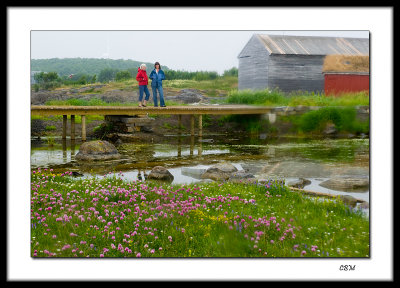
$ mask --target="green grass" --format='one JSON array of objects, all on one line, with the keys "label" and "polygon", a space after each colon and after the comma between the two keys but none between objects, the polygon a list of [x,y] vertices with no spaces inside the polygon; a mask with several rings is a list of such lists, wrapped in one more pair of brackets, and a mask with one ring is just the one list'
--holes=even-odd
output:
[{"label": "green grass", "polygon": [[307,93],[299,93],[285,94],[277,90],[270,90],[267,89],[263,90],[257,90],[255,91],[249,90],[231,91],[228,96],[225,102],[235,104],[249,104],[271,106],[297,106],[301,105],[306,106],[359,106],[357,105],[365,106],[369,106],[369,93],[364,92],[354,93],[347,93],[337,97],[331,96],[326,96],[325,94]]},{"label": "green grass", "polygon": [[219,96],[220,93],[226,94],[233,89],[237,89],[237,77],[231,76],[226,76],[224,77],[218,78],[214,80],[204,80],[200,81],[192,80],[167,80],[163,81],[163,87],[169,88],[190,89],[207,90],[205,94],[208,96]]},{"label": "green grass", "polygon": [[181,185],[170,185],[162,183],[123,180],[123,173],[112,174],[107,177],[92,177],[85,179],[74,179],[69,172],[54,174],[51,170],[32,170],[31,179],[31,256],[39,257],[214,257],[369,257],[369,219],[358,210],[353,210],[339,201],[305,197],[300,194],[293,192],[279,182],[259,183],[216,183]]},{"label": "green grass", "polygon": [[338,132],[363,133],[369,133],[369,121],[362,122],[356,119],[356,111],[354,107],[346,107],[342,108],[334,107],[325,107],[320,109],[313,111],[308,112],[304,114],[297,118],[293,118],[296,128],[302,132],[308,133],[312,132],[321,133],[325,128],[327,123],[333,123]]}]

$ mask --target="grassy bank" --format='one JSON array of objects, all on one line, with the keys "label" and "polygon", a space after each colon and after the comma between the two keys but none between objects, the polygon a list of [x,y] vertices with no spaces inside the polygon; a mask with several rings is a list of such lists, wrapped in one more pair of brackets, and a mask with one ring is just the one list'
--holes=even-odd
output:
[{"label": "grassy bank", "polygon": [[257,90],[255,91],[249,90],[231,91],[228,95],[226,102],[233,104],[248,104],[272,106],[296,106],[300,105],[307,106],[356,106],[361,105],[369,106],[369,93],[365,92],[351,93],[342,94],[340,97],[328,96],[324,94],[307,93],[305,92],[299,93],[285,94],[277,90],[270,90],[267,89],[263,90]]},{"label": "grassy bank", "polygon": [[182,185],[159,184],[148,182],[122,180],[122,173],[102,177],[76,180],[67,172],[55,175],[51,171],[39,169],[31,173],[31,256],[36,257],[299,257],[369,257],[369,221],[361,212],[352,210],[340,202],[325,199],[309,198],[290,191],[278,181],[265,184],[217,183]]},{"label": "grassy bank", "polygon": [[350,107],[325,107],[318,110],[307,112],[300,116],[289,116],[283,117],[294,126],[290,129],[298,134],[321,134],[327,127],[327,125],[332,125],[338,133],[369,134],[369,119],[362,121],[357,118],[357,112],[354,107],[348,106]]}]

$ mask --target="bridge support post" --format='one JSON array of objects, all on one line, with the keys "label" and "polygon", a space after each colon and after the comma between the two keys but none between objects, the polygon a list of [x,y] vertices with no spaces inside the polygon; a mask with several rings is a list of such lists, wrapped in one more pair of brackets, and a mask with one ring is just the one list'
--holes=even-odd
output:
[{"label": "bridge support post", "polygon": [[178,130],[180,131],[182,123],[182,115],[178,115]]},{"label": "bridge support post", "polygon": [[81,119],[82,131],[82,140],[83,142],[86,141],[86,122],[85,115],[81,115]]},{"label": "bridge support post", "polygon": [[198,126],[199,124],[199,129],[198,136],[201,137],[202,137],[202,116],[200,113],[199,117],[198,122],[199,120]]},{"label": "bridge support post", "polygon": [[267,116],[268,114],[268,119],[270,123],[275,123],[276,121],[276,113],[268,113]]},{"label": "bridge support post", "polygon": [[67,122],[67,115],[63,115],[63,119],[62,134],[62,139],[65,140],[66,138]]},{"label": "bridge support post", "polygon": [[71,115],[71,134],[70,136],[71,140],[75,140],[75,115]]},{"label": "bridge support post", "polygon": [[189,122],[191,122],[190,126],[190,130],[191,136],[194,136],[194,123],[195,121],[193,113],[191,116],[191,121]]}]

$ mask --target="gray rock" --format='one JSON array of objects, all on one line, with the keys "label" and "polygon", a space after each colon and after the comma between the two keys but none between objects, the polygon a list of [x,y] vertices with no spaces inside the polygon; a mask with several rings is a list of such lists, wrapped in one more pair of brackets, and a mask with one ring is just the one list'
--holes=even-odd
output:
[{"label": "gray rock", "polygon": [[369,182],[368,178],[361,178],[341,177],[343,178],[336,177],[338,178],[333,178],[325,181],[319,184],[321,186],[329,189],[341,191],[361,192],[365,192],[368,191],[369,187]]},{"label": "gray rock", "polygon": [[239,171],[231,173],[228,179],[228,181],[235,183],[251,182],[255,182],[256,180],[255,176],[253,174],[249,173],[244,170],[239,170]]},{"label": "gray rock", "polygon": [[197,179],[202,179],[201,176],[205,173],[207,169],[205,168],[196,168],[182,167],[181,170],[182,175],[188,176]]},{"label": "gray rock", "polygon": [[94,140],[96,141],[91,141],[83,143],[80,147],[79,151],[75,157],[76,160],[87,161],[103,160],[120,159],[121,157],[114,145],[107,141],[99,140]]},{"label": "gray rock", "polygon": [[365,201],[360,204],[360,208],[365,209],[369,209],[369,203]]},{"label": "gray rock", "polygon": [[175,99],[187,104],[191,103],[195,103],[199,102],[204,99],[204,96],[199,90],[195,89],[181,89],[179,93],[175,98]]},{"label": "gray rock", "polygon": [[351,207],[355,207],[357,203],[357,199],[356,199],[353,197],[349,195],[339,195],[338,198],[340,199],[346,204],[350,205]]},{"label": "gray rock", "polygon": [[289,186],[297,188],[302,189],[306,186],[312,183],[311,182],[311,181],[307,179],[303,178],[298,178],[300,179],[289,181],[287,184],[287,186]]},{"label": "gray rock", "polygon": [[236,172],[234,172],[230,175],[229,180],[236,179],[242,179],[255,178],[255,176],[253,174],[249,173],[244,170],[240,170]]},{"label": "gray rock", "polygon": [[221,180],[228,180],[231,175],[233,172],[237,172],[238,170],[235,166],[227,162],[221,162],[208,168],[205,173],[200,177],[203,179],[211,179],[216,181]]},{"label": "gray rock", "polygon": [[164,167],[160,166],[155,166],[151,171],[147,177],[147,179],[152,180],[164,181],[171,182],[174,180],[174,176]]}]

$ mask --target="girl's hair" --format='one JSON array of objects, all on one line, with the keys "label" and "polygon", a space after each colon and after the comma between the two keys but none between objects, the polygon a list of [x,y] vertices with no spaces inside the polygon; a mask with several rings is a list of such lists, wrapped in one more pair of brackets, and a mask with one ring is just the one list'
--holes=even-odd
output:
[{"label": "girl's hair", "polygon": [[155,69],[157,64],[158,66],[159,64],[159,69],[161,69],[161,66],[159,62],[155,62],[154,67]]}]

